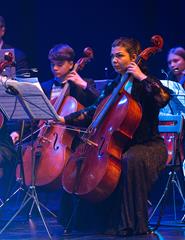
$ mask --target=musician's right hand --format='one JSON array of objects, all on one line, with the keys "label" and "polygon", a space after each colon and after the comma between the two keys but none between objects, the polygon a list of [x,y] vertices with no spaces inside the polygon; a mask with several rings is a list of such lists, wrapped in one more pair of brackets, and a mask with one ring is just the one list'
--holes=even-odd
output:
[{"label": "musician's right hand", "polygon": [[63,124],[65,124],[65,120],[64,117],[59,116],[59,122]]},{"label": "musician's right hand", "polygon": [[19,133],[14,131],[14,133],[13,131],[10,135],[14,144],[18,141],[19,141],[20,136]]}]

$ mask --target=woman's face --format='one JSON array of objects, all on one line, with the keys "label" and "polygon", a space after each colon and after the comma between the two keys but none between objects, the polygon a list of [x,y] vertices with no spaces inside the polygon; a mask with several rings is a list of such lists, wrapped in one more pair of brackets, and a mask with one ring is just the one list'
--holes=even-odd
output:
[{"label": "woman's face", "polygon": [[181,75],[184,70],[185,72],[185,59],[178,55],[171,53],[168,56],[167,61],[169,69],[175,76]]},{"label": "woman's face", "polygon": [[127,68],[131,61],[135,61],[135,56],[133,57],[132,58],[128,52],[125,47],[120,46],[116,46],[111,49],[111,62],[114,69],[117,73],[124,74],[126,72]]}]

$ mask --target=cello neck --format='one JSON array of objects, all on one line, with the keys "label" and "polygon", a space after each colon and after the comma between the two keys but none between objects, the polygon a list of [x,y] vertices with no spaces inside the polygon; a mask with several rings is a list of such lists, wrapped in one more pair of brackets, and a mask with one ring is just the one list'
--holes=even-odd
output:
[{"label": "cello neck", "polygon": [[89,127],[91,128],[89,129],[96,129],[102,121],[111,107],[114,103],[119,95],[120,92],[122,91],[123,87],[125,84],[129,79],[130,78],[130,74],[126,73],[121,77],[121,79],[119,83],[115,89],[113,91],[107,102],[105,104],[99,113],[93,121]]},{"label": "cello neck", "polygon": [[69,84],[70,83],[66,82],[62,90],[61,91],[60,95],[58,96],[54,104],[54,109],[55,107],[56,112],[58,112],[63,101],[67,94],[69,90]]}]

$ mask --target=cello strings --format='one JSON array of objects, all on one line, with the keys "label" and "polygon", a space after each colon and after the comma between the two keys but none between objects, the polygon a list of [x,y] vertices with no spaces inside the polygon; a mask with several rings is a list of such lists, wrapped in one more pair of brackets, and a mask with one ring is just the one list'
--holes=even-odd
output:
[{"label": "cello strings", "polygon": [[[74,131],[80,133],[87,133],[87,130],[78,128],[75,128],[71,126],[66,126],[68,125],[64,126],[63,124],[63,126],[59,123],[54,123],[58,125],[59,125],[60,128],[65,128],[67,130]],[[53,124],[46,123],[44,124],[39,128],[36,130],[31,134],[22,139],[22,142],[24,142],[31,137],[31,136],[36,134],[37,133],[43,128],[49,125],[52,126],[50,125],[55,125]],[[19,142],[18,142],[14,145],[17,146],[18,146]]]}]

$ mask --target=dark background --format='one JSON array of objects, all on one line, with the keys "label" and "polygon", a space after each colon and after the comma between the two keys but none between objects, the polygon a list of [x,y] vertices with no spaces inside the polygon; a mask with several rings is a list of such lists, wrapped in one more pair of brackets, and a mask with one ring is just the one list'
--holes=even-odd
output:
[{"label": "dark background", "polygon": [[[150,39],[152,35],[159,34],[163,37],[164,41],[163,51],[150,59],[148,63],[153,73],[161,79],[165,77],[160,71],[162,67],[167,71],[166,56],[169,48],[181,45],[185,48],[185,33],[184,28],[185,0],[168,1],[164,0],[137,0],[107,1],[101,0],[97,1],[85,0],[87,1],[53,0],[48,2],[40,0],[18,0],[16,1],[1,1],[0,8],[0,15],[5,17],[7,30],[5,38],[6,42],[14,46],[23,50],[26,54],[29,61],[30,67],[37,67],[39,70],[39,81],[45,81],[51,77],[49,64],[47,57],[49,49],[58,43],[63,42],[67,43],[75,49],[77,59],[81,57],[85,47],[89,46],[93,48],[95,57],[93,61],[84,68],[82,75],[96,79],[103,79],[112,76],[112,69],[110,63],[110,47],[113,40],[118,37],[123,36],[131,36],[137,38],[141,43],[143,48],[150,46]],[[105,73],[105,67],[108,67],[108,76]]]}]

